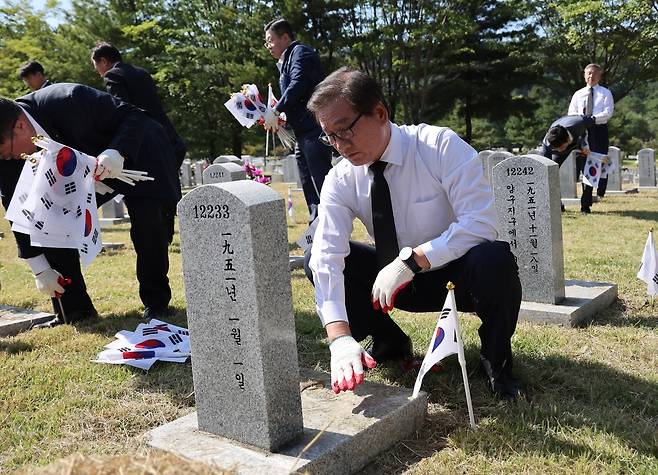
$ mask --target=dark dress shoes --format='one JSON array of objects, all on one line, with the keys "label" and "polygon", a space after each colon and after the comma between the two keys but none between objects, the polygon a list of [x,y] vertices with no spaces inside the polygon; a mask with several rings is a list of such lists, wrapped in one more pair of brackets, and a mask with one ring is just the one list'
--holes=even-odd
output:
[{"label": "dark dress shoes", "polygon": [[525,393],[521,381],[512,374],[511,368],[504,365],[502,369],[495,371],[488,360],[481,356],[480,363],[480,369],[487,379],[491,390],[493,394],[503,400],[512,402],[521,397],[525,397]]},{"label": "dark dress shoes", "polygon": [[167,307],[146,307],[143,316],[144,320],[152,320],[150,319],[165,320],[168,316],[168,311]]},{"label": "dark dress shoes", "polygon": [[413,346],[410,338],[406,336],[406,340],[392,342],[386,340],[373,338],[370,344],[366,350],[373,358],[378,363],[382,363],[401,360],[406,361],[413,358]]},{"label": "dark dress shoes", "polygon": [[[98,317],[98,313],[94,308],[89,310],[84,310],[74,311],[67,314],[67,323],[74,323],[79,322],[85,320],[90,320],[94,319]],[[65,323],[63,318],[59,315],[51,320],[46,322],[34,325],[32,328],[38,329],[42,329],[53,328],[57,326],[61,325]]]}]

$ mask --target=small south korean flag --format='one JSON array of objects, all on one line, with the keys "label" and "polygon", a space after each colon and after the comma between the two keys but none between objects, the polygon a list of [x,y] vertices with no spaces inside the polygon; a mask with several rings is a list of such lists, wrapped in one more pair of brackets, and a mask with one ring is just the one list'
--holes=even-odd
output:
[{"label": "small south korean flag", "polygon": [[658,265],[652,231],[650,229],[645,245],[639,270],[637,274],[638,278],[647,284],[647,295],[654,296],[658,295]]}]

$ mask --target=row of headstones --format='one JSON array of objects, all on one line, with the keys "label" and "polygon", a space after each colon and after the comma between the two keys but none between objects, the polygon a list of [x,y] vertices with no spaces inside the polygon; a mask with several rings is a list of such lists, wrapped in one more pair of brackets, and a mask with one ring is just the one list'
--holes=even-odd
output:
[{"label": "row of headstones", "polygon": [[[563,163],[559,170],[561,198],[577,198],[577,188],[578,172],[576,166],[576,151],[573,151]],[[639,186],[644,187],[656,187],[656,174],[655,153],[653,149],[642,149],[637,154],[638,164]],[[608,176],[608,182],[607,189],[613,191],[622,191],[622,184],[624,180],[622,174],[622,152],[618,147],[612,146],[608,150],[608,156],[614,165]],[[479,153],[486,179],[491,182],[491,175],[493,167],[504,160],[514,155],[506,151],[492,151],[486,150]]]},{"label": "row of headstones", "polygon": [[180,176],[181,186],[185,188],[196,186],[203,184],[233,181],[247,178],[244,169],[244,161],[233,155],[223,155],[216,158],[211,165],[207,166],[205,161],[200,160],[193,163],[190,159],[185,159],[182,164],[180,170]]}]

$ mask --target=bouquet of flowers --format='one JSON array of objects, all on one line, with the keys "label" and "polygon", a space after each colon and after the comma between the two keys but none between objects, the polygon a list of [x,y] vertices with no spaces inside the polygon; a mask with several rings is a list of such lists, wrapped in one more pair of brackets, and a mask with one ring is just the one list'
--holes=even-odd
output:
[{"label": "bouquet of flowers", "polygon": [[[252,84],[244,84],[240,92],[231,94],[230,98],[224,105],[238,121],[241,124],[245,127],[250,128],[256,123],[265,126],[265,118],[268,113],[278,101],[273,94],[271,85],[268,85],[268,98],[267,103],[264,103],[256,85]],[[273,130],[273,137],[277,136],[284,147],[290,150],[294,149],[295,139],[294,133],[286,126],[286,120],[285,113],[281,113],[278,118],[278,128],[275,135]],[[266,157],[269,153],[269,131],[267,131],[266,140]]]},{"label": "bouquet of flowers", "polygon": [[270,184],[271,179],[264,175],[263,170],[248,162],[244,163],[244,169],[248,178],[259,183]]}]

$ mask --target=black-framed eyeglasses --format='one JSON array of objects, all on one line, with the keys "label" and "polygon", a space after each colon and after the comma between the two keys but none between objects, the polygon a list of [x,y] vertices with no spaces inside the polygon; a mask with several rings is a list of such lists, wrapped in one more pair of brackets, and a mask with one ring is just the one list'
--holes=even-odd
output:
[{"label": "black-framed eyeglasses", "polygon": [[17,117],[14,122],[10,130],[10,150],[8,155],[6,156],[0,156],[0,159],[5,160],[9,160],[13,158],[13,153],[14,135],[14,129],[18,121],[18,117]]},{"label": "black-framed eyeglasses", "polygon": [[319,141],[325,145],[330,147],[334,146],[338,139],[345,141],[350,140],[354,135],[354,131],[353,129],[363,114],[359,114],[351,124],[347,128],[343,129],[331,134],[327,134],[324,132],[318,137]]}]

